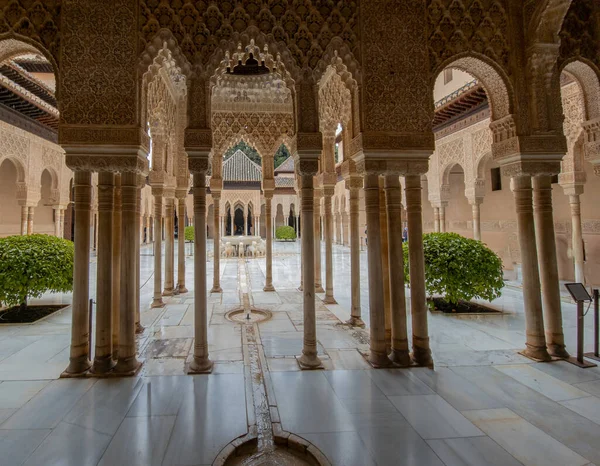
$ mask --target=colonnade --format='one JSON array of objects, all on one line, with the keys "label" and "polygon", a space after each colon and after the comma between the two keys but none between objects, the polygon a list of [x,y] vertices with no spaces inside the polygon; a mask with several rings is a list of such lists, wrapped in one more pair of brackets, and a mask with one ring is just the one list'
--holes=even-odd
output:
[{"label": "colonnade", "polygon": [[[30,235],[34,233],[34,222],[35,206],[21,205],[21,223],[20,235]],[[65,219],[65,215],[66,207],[61,205],[53,206],[54,216],[54,236],[62,238],[64,237]]]}]

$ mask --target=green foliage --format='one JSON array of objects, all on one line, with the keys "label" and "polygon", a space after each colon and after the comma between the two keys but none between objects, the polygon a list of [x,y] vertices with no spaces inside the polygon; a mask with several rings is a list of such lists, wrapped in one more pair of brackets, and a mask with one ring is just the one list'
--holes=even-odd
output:
[{"label": "green foliage", "polygon": [[184,230],[184,235],[185,241],[193,242],[195,238],[194,237],[195,235],[194,226],[186,226]]},{"label": "green foliage", "polygon": [[226,160],[234,154],[237,150],[241,150],[243,152],[254,162],[260,166],[262,165],[262,161],[260,156],[256,149],[246,143],[242,140],[227,150],[224,154],[224,160]]},{"label": "green foliage", "polygon": [[74,246],[72,242],[64,239],[46,235],[35,234],[31,235],[5,237],[0,239],[0,302],[12,306],[26,304],[28,298],[39,297],[47,291],[58,292],[68,292],[72,290],[73,284],[73,272]]},{"label": "green foliage", "polygon": [[[501,259],[491,250],[481,242],[463,237],[455,233],[432,233],[423,235],[424,249],[426,290],[429,296],[440,295],[448,302],[456,304],[461,300],[482,299],[490,301],[500,296],[500,292],[504,285]],[[409,266],[408,243],[404,243],[404,270],[406,282],[409,283]]]},{"label": "green foliage", "polygon": [[275,235],[276,239],[289,240],[295,240],[297,236],[295,231],[293,227],[287,226],[279,226],[281,227],[277,227]]},{"label": "green foliage", "polygon": [[282,144],[276,152],[274,158],[274,168],[278,168],[289,156],[290,158],[290,154],[285,145]]}]

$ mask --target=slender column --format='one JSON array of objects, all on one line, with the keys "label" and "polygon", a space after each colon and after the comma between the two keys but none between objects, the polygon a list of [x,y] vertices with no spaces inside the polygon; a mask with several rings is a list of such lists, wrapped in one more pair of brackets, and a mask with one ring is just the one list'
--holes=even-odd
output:
[{"label": "slender column", "polygon": [[538,262],[532,202],[532,189],[531,176],[518,176],[511,179],[515,198],[517,218],[518,237],[521,255],[523,282],[523,292],[526,324],[527,348],[523,351],[524,355],[536,360],[549,361],[551,358],[547,351],[544,330]]},{"label": "slender column", "polygon": [[60,238],[64,238],[65,220],[65,210],[67,209],[61,208],[59,212],[60,213],[59,230],[59,236]]},{"label": "slender column", "polygon": [[60,237],[60,213],[61,209],[59,205],[53,209],[54,211],[54,222],[55,232],[54,232],[56,237]]},{"label": "slender column", "polygon": [[217,192],[212,193],[214,209],[214,234],[213,232],[214,240],[214,265],[213,286],[211,292],[217,293],[221,293],[222,289],[220,285],[220,231],[219,227],[220,213],[220,201],[221,195]]},{"label": "slender column", "polygon": [[150,215],[146,215],[145,220],[146,235],[146,239],[145,243],[147,244],[151,242],[151,224],[150,226],[151,219]]},{"label": "slender column", "polygon": [[440,231],[442,232],[446,232],[446,227],[445,210],[445,206],[446,205],[442,204],[439,209],[440,225]]},{"label": "slender column", "polygon": [[434,232],[438,233],[441,232],[440,221],[440,208],[438,207],[434,207]]},{"label": "slender column", "polygon": [[160,187],[154,187],[153,185],[152,189],[154,197],[154,201],[155,215],[154,220],[155,244],[154,248],[155,252],[154,257],[154,297],[152,305],[153,308],[165,306],[162,300],[162,215],[163,189]]},{"label": "slender column", "polygon": [[333,187],[325,188],[324,195],[324,200],[325,236],[326,268],[326,289],[324,301],[325,304],[337,304],[333,294],[333,258],[332,254],[333,244],[333,224],[332,203]]},{"label": "slender column", "polygon": [[539,251],[539,264],[542,293],[547,348],[550,355],[562,358],[568,358],[569,354],[565,348],[564,337],[562,323],[562,318],[555,236],[553,216],[551,179],[550,175],[540,175],[533,177],[535,226],[537,247]]},{"label": "slender column", "polygon": [[315,279],[315,293],[324,293],[325,291],[322,286],[321,259],[321,220],[320,205],[321,191],[316,189],[314,191],[314,236],[316,240],[314,248],[315,253],[314,257]]},{"label": "slender column", "polygon": [[193,173],[194,185],[193,191],[194,205],[194,227],[195,232],[194,251],[194,351],[189,373],[204,373],[212,371],[213,363],[209,358],[208,345],[207,298],[206,255],[206,177],[205,173]]},{"label": "slender column", "polygon": [[[188,291],[185,285],[185,208],[185,193],[182,193],[178,198],[178,271],[178,293],[187,293]],[[217,221],[218,224],[218,217],[216,217]]]},{"label": "slender column", "polygon": [[234,232],[233,228],[234,222],[233,223],[234,217],[234,212],[230,210],[230,236],[234,237]]},{"label": "slender column", "polygon": [[380,212],[379,174],[367,174],[364,178],[365,206],[366,210],[368,245],[369,304],[370,324],[370,349],[369,362],[376,367],[390,366],[391,362],[387,355],[387,348],[385,336],[385,321],[384,292],[381,249]]},{"label": "slender column", "polygon": [[405,182],[407,221],[409,243],[409,264],[411,299],[411,307],[413,334],[412,336],[413,358],[418,365],[425,366],[433,366],[429,342],[426,299],[422,215],[421,192],[421,179],[420,175],[405,176]]},{"label": "slender column", "polygon": [[481,201],[477,199],[472,204],[473,231],[474,239],[481,242],[481,230],[480,211],[480,207]]},{"label": "slender column", "polygon": [[135,329],[136,311],[135,307],[136,303],[136,258],[137,252],[136,248],[137,234],[136,224],[139,224],[138,214],[138,175],[134,173],[124,172],[121,176],[122,208],[122,220],[121,277],[120,302],[120,326],[118,360],[114,372],[126,375],[134,375],[142,364],[137,360],[136,353]]},{"label": "slender column", "polygon": [[29,235],[33,234],[33,225],[34,211],[34,207],[30,206],[29,208],[28,206],[27,223],[27,234]]},{"label": "slender column", "polygon": [[572,227],[572,247],[574,260],[575,274],[575,282],[581,283],[585,284],[584,263],[584,245],[583,241],[581,217],[580,204],[580,194],[569,195],[569,200],[571,213]]},{"label": "slender column", "polygon": [[391,308],[390,287],[390,272],[389,255],[388,232],[388,221],[386,211],[386,195],[384,189],[384,177],[380,177],[379,203],[380,209],[379,222],[380,220],[381,250],[381,262],[383,282],[384,296],[385,328],[385,337],[386,347],[388,354],[391,350],[392,328]]},{"label": "slender column", "polygon": [[101,172],[98,175],[98,218],[99,240],[97,257],[96,316],[95,346],[94,359],[91,371],[98,374],[102,374],[111,370],[114,365],[112,351],[112,290],[113,222],[114,190],[115,173]]},{"label": "slender column", "polygon": [[264,192],[265,203],[266,221],[267,222],[266,229],[266,281],[264,291],[270,292],[271,291],[276,291],[272,283],[272,239],[273,235],[272,220],[272,192]]},{"label": "slender column", "polygon": [[174,214],[174,200],[172,196],[165,199],[165,233],[166,237],[165,246],[165,280],[163,296],[172,296],[174,288],[174,226],[173,222]]},{"label": "slender column", "polygon": [[115,188],[113,218],[113,227],[112,274],[112,333],[113,359],[117,360],[118,354],[118,350],[120,322],[120,294],[121,272],[121,235],[122,223],[121,219],[122,211],[121,175],[116,175],[115,180]]},{"label": "slender column", "polygon": [[[310,369],[321,367],[322,363],[318,356],[316,330],[315,282],[315,270],[308,265],[314,263],[315,251],[315,239],[318,237],[307,234],[302,237],[302,266],[304,326],[303,346],[302,355],[297,359],[301,368]],[[316,204],[313,199],[314,193],[313,185],[314,181],[313,174],[315,173],[301,174],[301,191],[302,195],[301,204],[302,226],[306,225],[306,229],[312,230],[315,217],[313,209]]]},{"label": "slender column", "polygon": [[28,207],[24,205],[22,206],[21,207],[21,235],[25,235],[28,234],[27,231],[27,225]]},{"label": "slender column", "polygon": [[297,216],[296,221],[296,225],[297,229],[296,229],[298,238],[301,238],[300,221],[300,216]]},{"label": "slender column", "polygon": [[347,181],[356,185],[350,187],[350,232],[351,242],[350,246],[351,250],[351,317],[349,323],[354,326],[364,327],[365,325],[361,317],[360,286],[360,242],[359,219],[359,190],[358,185],[362,185],[362,180],[358,178],[359,179]]},{"label": "slender column", "polygon": [[410,363],[407,335],[407,321],[404,278],[403,251],[401,231],[402,231],[402,193],[398,175],[386,175],[385,180],[386,211],[388,224],[387,234],[389,249],[389,263],[395,265],[389,269],[390,281],[391,321],[392,326],[390,359],[399,365],[407,367]]},{"label": "slender column", "polygon": [[65,373],[71,375],[84,373],[90,368],[89,351],[89,279],[90,245],[91,202],[92,196],[91,173],[87,171],[76,171],[74,175],[74,200],[75,222],[74,255],[73,284],[72,323],[71,334],[70,361]]},{"label": "slender column", "polygon": [[137,174],[136,208],[135,239],[135,299],[134,303],[135,315],[135,332],[139,334],[144,332],[144,328],[141,323],[140,294],[140,275],[141,271],[140,262],[140,253],[141,237],[140,233],[141,227],[142,192],[142,189],[145,185],[146,177]]}]

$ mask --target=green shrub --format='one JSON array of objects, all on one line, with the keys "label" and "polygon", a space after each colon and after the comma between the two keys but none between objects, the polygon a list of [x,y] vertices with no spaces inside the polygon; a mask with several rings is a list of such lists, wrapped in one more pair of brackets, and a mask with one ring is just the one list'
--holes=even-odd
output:
[{"label": "green shrub", "polygon": [[275,235],[276,239],[287,240],[294,240],[297,238],[295,230],[292,227],[288,226],[281,226],[276,228],[276,232]]},{"label": "green shrub", "polygon": [[71,241],[47,235],[36,234],[30,235],[5,237],[0,239],[0,302],[10,306],[20,305],[25,308],[29,297],[37,298],[47,291],[58,292],[72,292],[73,282],[74,245]]},{"label": "green shrub", "polygon": [[194,228],[194,226],[186,226],[184,230],[184,235],[185,241],[188,241],[193,242],[195,238],[194,237],[195,233]]},{"label": "green shrub", "polygon": [[[431,233],[423,235],[424,249],[426,290],[429,296],[440,295],[449,303],[457,304],[459,300],[484,299],[490,301],[499,297],[504,284],[503,279],[502,261],[495,253],[479,241],[469,239],[455,233]],[[404,266],[406,283],[410,280],[409,269],[408,242],[404,244]]]}]

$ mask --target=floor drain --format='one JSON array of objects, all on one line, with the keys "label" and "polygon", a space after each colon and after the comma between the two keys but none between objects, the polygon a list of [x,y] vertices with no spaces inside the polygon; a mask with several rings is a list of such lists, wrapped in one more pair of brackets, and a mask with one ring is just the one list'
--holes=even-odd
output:
[{"label": "floor drain", "polygon": [[270,319],[272,316],[271,312],[265,310],[261,310],[252,308],[248,311],[242,308],[228,312],[225,316],[228,320],[234,322],[242,324],[248,324],[259,323]]}]

